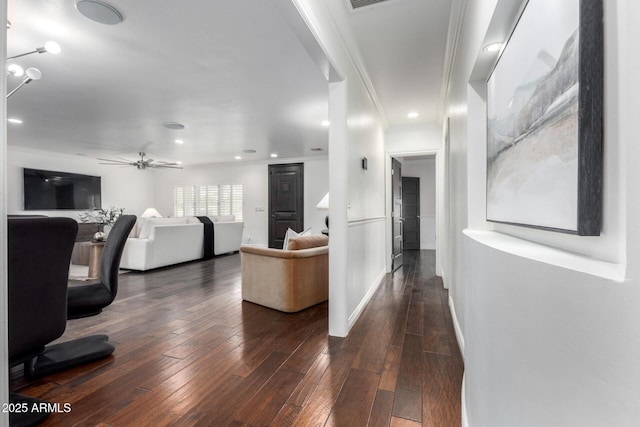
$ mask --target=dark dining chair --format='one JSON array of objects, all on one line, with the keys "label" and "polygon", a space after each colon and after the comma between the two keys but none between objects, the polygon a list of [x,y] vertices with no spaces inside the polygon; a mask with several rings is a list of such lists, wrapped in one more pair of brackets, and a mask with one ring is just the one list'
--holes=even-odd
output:
[{"label": "dark dining chair", "polygon": [[97,315],[115,299],[118,289],[118,274],[122,255],[128,236],[136,221],[136,215],[121,215],[111,229],[105,244],[100,264],[100,277],[99,282],[69,287],[67,305],[68,319],[73,319]]},{"label": "dark dining chair", "polygon": [[[109,355],[115,350],[104,335],[95,335],[52,345],[48,344],[64,335],[67,319],[67,286],[70,260],[78,229],[77,221],[69,218],[12,218],[7,220],[8,257],[7,261],[8,279],[8,347],[9,365],[13,367],[23,364],[25,375],[29,377],[37,377],[92,361]],[[45,414],[27,412],[23,414],[10,414],[11,425],[35,425]],[[11,402],[16,403],[26,403],[29,408],[43,400],[11,393]]]}]

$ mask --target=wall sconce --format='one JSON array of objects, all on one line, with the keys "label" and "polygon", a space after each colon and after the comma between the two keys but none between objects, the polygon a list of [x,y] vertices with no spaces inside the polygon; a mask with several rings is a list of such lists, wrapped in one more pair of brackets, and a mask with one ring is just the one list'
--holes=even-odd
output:
[{"label": "wall sconce", "polygon": [[361,162],[361,166],[363,170],[367,170],[368,168],[368,159],[366,157],[362,157]]}]

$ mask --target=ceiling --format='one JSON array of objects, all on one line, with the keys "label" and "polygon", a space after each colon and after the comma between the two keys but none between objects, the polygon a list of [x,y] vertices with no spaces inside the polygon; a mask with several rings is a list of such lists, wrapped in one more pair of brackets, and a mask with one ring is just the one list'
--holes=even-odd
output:
[{"label": "ceiling", "polygon": [[[443,89],[443,74],[450,12],[452,0],[387,0],[368,6],[352,9],[350,2],[346,1],[332,2],[334,14],[344,14],[352,32],[367,73],[371,81],[389,125],[400,125],[418,122],[428,123],[437,122],[441,93]],[[411,112],[417,112],[419,116],[412,118],[406,116]]]},{"label": "ceiling", "polygon": [[[269,159],[273,152],[282,159],[326,155],[328,130],[320,123],[328,117],[328,90],[325,78],[271,0],[217,0],[178,2],[167,0],[106,0],[125,17],[120,25],[105,25],[89,20],[75,9],[75,0],[9,0],[8,17],[13,27],[7,31],[8,57],[32,50],[53,39],[63,48],[61,54],[33,54],[9,62],[40,68],[43,78],[24,86],[7,101],[8,117],[21,119],[23,124],[8,124],[8,143],[13,146],[36,148],[82,156],[135,159],[139,150],[161,161],[182,161],[184,165],[227,162]],[[435,121],[442,77],[449,8],[447,0],[390,0],[353,11],[347,0],[333,0],[328,3],[336,18],[347,22],[345,31],[351,34],[373,85],[381,110],[390,125],[408,123],[407,112],[418,111],[421,115],[412,121]],[[184,130],[172,130],[161,126],[166,120],[184,124]],[[14,88],[22,79],[9,76],[8,91]]]}]

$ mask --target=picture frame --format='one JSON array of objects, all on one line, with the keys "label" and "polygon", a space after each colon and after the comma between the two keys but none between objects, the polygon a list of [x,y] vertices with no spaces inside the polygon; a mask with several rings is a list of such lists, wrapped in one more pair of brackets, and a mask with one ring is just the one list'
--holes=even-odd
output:
[{"label": "picture frame", "polygon": [[491,221],[585,236],[600,235],[602,218],[603,72],[603,0],[528,0],[486,83],[487,94],[487,162],[486,219]]}]

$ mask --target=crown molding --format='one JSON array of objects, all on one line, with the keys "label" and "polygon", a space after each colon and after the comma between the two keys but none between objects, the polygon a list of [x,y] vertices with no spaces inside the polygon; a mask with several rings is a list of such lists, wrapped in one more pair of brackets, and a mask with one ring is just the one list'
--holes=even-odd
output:
[{"label": "crown molding", "polygon": [[467,0],[453,0],[451,8],[445,55],[444,68],[442,85],[439,98],[438,117],[440,123],[444,123],[446,116],[446,110],[450,92],[451,81],[453,77],[453,72],[455,67],[462,29],[464,21],[466,8]]},{"label": "crown molding", "polygon": [[[368,98],[378,114],[384,128],[388,128],[388,118],[381,103],[370,78],[366,70],[363,59],[351,30],[347,23],[339,24],[340,20],[331,10],[325,1],[315,2],[314,3],[328,19],[331,29],[340,45],[355,74],[363,87]],[[309,6],[308,1],[302,0],[293,0],[297,8],[313,34],[329,59],[335,71],[339,74],[338,78],[332,80],[340,80],[344,78],[344,72],[337,66],[336,61],[332,59],[325,40],[330,39],[326,34],[327,29],[319,26],[315,11]]]}]

